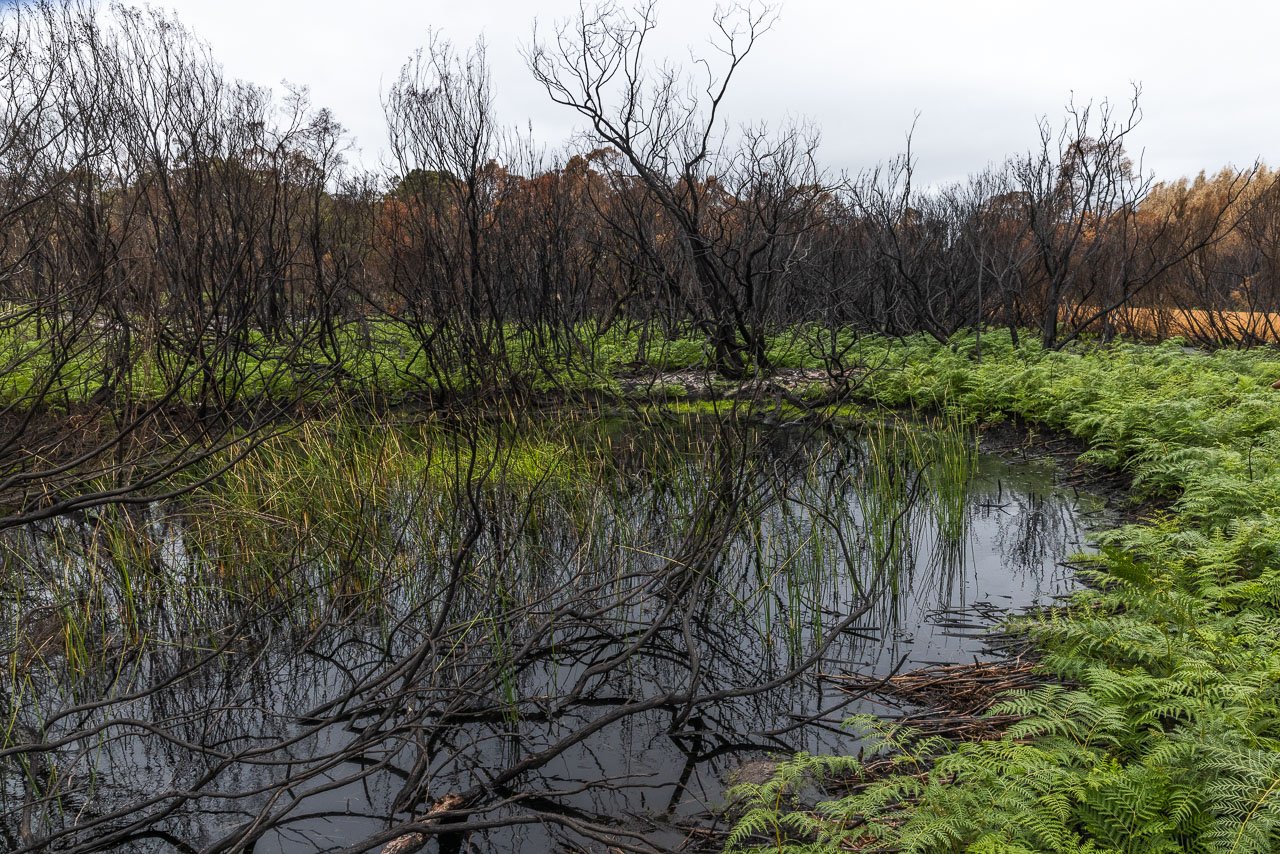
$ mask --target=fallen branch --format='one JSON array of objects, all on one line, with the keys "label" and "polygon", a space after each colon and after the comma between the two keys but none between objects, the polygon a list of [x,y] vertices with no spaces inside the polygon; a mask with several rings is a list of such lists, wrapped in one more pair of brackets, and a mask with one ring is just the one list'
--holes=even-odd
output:
[{"label": "fallen branch", "polygon": [[[383,854],[410,854],[419,850],[426,845],[430,837],[426,834],[421,832],[413,832],[402,835],[391,840],[383,849]],[[419,824],[435,825],[441,821],[445,814],[463,805],[464,799],[460,794],[452,793],[437,800],[423,817],[414,823]]]}]

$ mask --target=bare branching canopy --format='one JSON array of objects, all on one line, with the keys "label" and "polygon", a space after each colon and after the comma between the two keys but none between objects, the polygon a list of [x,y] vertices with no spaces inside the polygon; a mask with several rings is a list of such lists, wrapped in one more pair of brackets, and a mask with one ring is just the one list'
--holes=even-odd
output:
[{"label": "bare branching canopy", "polygon": [[[1006,346],[1184,335],[1197,344],[1239,346],[1280,340],[1280,183],[1262,162],[1161,184],[1131,148],[1139,102],[1069,104],[1063,121],[1042,120],[1037,145],[958,183],[921,187],[912,150],[853,177],[823,167],[818,129],[803,121],[754,124],[741,70],[760,58],[778,10],[755,3],[720,10],[690,58],[654,56],[657,3],[583,5],[573,19],[535,28],[528,71],[582,128],[575,139],[545,144],[498,117],[485,43],[463,50],[433,32],[382,95],[390,148],[378,169],[349,163],[350,140],[339,119],[297,87],[280,93],[228,78],[206,45],[167,12],[79,0],[31,0],[0,7],[0,621],[8,666],[0,697],[0,847],[18,852],[129,850],[243,852],[307,819],[339,822],[346,851],[461,848],[461,831],[543,826],[626,851],[670,850],[616,815],[573,805],[623,788],[605,775],[577,788],[556,776],[559,761],[641,721],[685,760],[683,788],[702,759],[741,745],[714,743],[713,725],[762,752],[787,748],[790,733],[840,714],[816,678],[824,662],[859,651],[856,629],[910,553],[912,526],[965,519],[964,486],[922,512],[937,449],[829,439],[827,415],[884,376],[866,341],[922,335],[979,360],[995,328]],[[808,678],[818,701],[760,724],[778,696]],[[631,432],[579,437],[597,413],[628,416]],[[956,428],[947,447],[962,475],[974,444]],[[549,426],[532,412],[571,410]],[[856,507],[859,487],[882,490]]]}]

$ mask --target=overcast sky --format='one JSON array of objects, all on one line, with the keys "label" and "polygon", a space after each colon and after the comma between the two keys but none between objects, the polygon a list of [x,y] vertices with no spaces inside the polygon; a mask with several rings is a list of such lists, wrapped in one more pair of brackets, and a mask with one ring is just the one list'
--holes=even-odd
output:
[{"label": "overcast sky", "polygon": [[[1068,99],[1127,101],[1133,82],[1141,83],[1144,119],[1133,145],[1162,179],[1262,158],[1280,164],[1280,63],[1277,58],[1280,4],[1267,2],[1136,2],[1132,0],[983,0],[784,0],[779,21],[748,60],[727,104],[726,117],[737,122],[806,117],[821,128],[823,161],[835,169],[856,172],[898,153],[917,113],[914,143],[921,179],[930,183],[963,177],[1032,144],[1040,115],[1059,122]],[[377,163],[384,143],[380,94],[432,27],[461,47],[483,35],[488,45],[500,121],[534,128],[536,138],[555,149],[575,128],[575,116],[552,103],[531,79],[520,52],[532,39],[535,18],[545,29],[577,11],[577,0],[217,0],[161,1],[209,44],[229,75],[278,88],[281,81],[309,85],[314,103],[330,108],[355,137],[365,162]],[[654,50],[679,61],[707,43],[715,0],[659,0]]]}]

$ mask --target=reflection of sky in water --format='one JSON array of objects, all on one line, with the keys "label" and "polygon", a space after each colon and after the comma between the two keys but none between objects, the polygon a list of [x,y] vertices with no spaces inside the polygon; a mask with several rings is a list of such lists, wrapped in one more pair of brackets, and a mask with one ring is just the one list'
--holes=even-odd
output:
[{"label": "reflection of sky in water", "polygon": [[[320,850],[351,843],[383,829],[406,778],[422,778],[431,797],[462,788],[584,726],[625,700],[683,687],[689,679],[689,636],[697,646],[702,690],[764,684],[805,656],[820,631],[859,602],[859,589],[884,587],[872,610],[831,646],[816,673],[871,672],[886,675],[902,658],[915,663],[967,661],[983,653],[977,633],[1004,609],[1047,603],[1072,587],[1061,559],[1082,547],[1079,518],[1097,506],[1053,486],[1051,468],[982,457],[967,490],[962,541],[945,544],[931,511],[923,505],[903,517],[905,555],[891,575],[878,574],[867,534],[868,499],[856,489],[858,461],[855,453],[763,509],[756,520],[746,520],[721,549],[716,576],[676,616],[688,616],[688,637],[679,618],[660,628],[629,666],[592,682],[582,702],[550,722],[540,713],[608,652],[588,632],[568,632],[504,683],[480,686],[489,701],[512,694],[525,700],[519,721],[495,713],[492,703],[442,729],[430,730],[431,713],[413,709],[428,727],[389,741],[366,730],[375,714],[323,727],[255,765],[238,763],[218,774],[212,788],[227,794],[265,788],[312,757],[366,739],[359,754],[317,772],[289,796],[312,790],[258,842],[254,853]],[[834,683],[811,673],[767,693],[710,704],[680,720],[672,708],[637,715],[605,728],[501,794],[544,799],[566,814],[620,822],[664,847],[683,840],[679,821],[697,821],[720,802],[727,775],[744,764],[779,752],[853,750],[857,744],[837,725],[845,715],[876,708],[868,703],[850,705]],[[353,678],[386,670],[413,646],[413,634],[387,635],[384,624],[364,629],[348,628],[309,638],[305,627],[279,624],[248,629],[242,656],[206,667],[174,688],[113,709],[114,714],[148,720],[176,717],[181,739],[230,749],[307,731],[297,714],[345,691]],[[553,513],[540,520],[537,535],[520,544],[520,584],[555,591],[619,571],[662,567],[685,500],[634,471],[619,495],[592,518],[609,543],[584,549],[582,533]],[[162,739],[123,737],[62,761],[97,773],[91,809],[112,808],[218,764]],[[133,841],[135,851],[182,849],[174,840],[200,847],[254,817],[271,796],[265,793],[188,805],[155,826],[162,835]],[[470,837],[475,850],[545,850],[565,831],[529,824]],[[630,605],[603,612],[614,628],[647,629],[665,601],[661,591],[646,591]],[[128,667],[141,681],[182,669],[194,654],[162,643]],[[175,572],[190,573],[191,547],[182,528],[153,513],[147,523],[166,533],[160,554]],[[428,678],[436,700],[493,663],[483,648],[475,660],[452,661]],[[462,606],[481,618],[492,613],[492,587],[479,584],[460,593]],[[411,584],[388,602],[392,612],[414,597]],[[179,633],[184,616],[156,622]],[[17,790],[7,777],[4,797],[10,809]],[[306,640],[313,645],[304,656],[293,652]],[[360,779],[330,786],[350,774]],[[500,808],[481,819],[510,813]]]},{"label": "reflection of sky in water", "polygon": [[[1080,516],[1101,509],[1099,500],[1054,488],[1052,467],[1044,464],[1012,464],[984,454],[968,492],[968,528],[960,558],[951,565],[937,568],[917,561],[896,629],[885,635],[886,644],[870,651],[869,665],[879,672],[892,667],[905,655],[909,663],[967,662],[983,650],[978,634],[1005,609],[1050,604],[1073,587],[1072,572],[1060,562],[1071,554],[1087,549]],[[935,530],[926,529],[920,543],[920,554],[932,554],[939,546]]]}]

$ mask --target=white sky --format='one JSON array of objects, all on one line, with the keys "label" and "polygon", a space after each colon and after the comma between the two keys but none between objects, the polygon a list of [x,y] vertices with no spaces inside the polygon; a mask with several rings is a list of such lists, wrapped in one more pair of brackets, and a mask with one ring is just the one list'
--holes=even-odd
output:
[{"label": "white sky", "polygon": [[[1038,115],[1059,121],[1069,98],[1127,102],[1131,82],[1141,83],[1144,120],[1134,139],[1146,165],[1164,179],[1260,158],[1280,164],[1280,69],[1275,38],[1280,29],[1280,3],[1221,0],[1213,4],[1163,0],[950,0],[783,0],[780,20],[747,61],[725,111],[731,122],[808,118],[822,129],[824,163],[853,173],[897,154],[917,112],[915,143],[921,181],[957,179],[1032,144]],[[315,104],[329,107],[356,138],[364,163],[378,163],[384,140],[380,95],[431,27],[463,48],[483,34],[488,44],[499,119],[508,125],[532,124],[536,138],[554,150],[575,128],[574,114],[553,104],[531,79],[519,50],[530,42],[535,18],[546,28],[577,10],[577,0],[366,0],[362,4],[329,0],[159,0],[209,44],[230,75],[277,88],[282,80],[309,85]],[[706,44],[714,0],[659,0],[654,47],[675,60]]]}]

